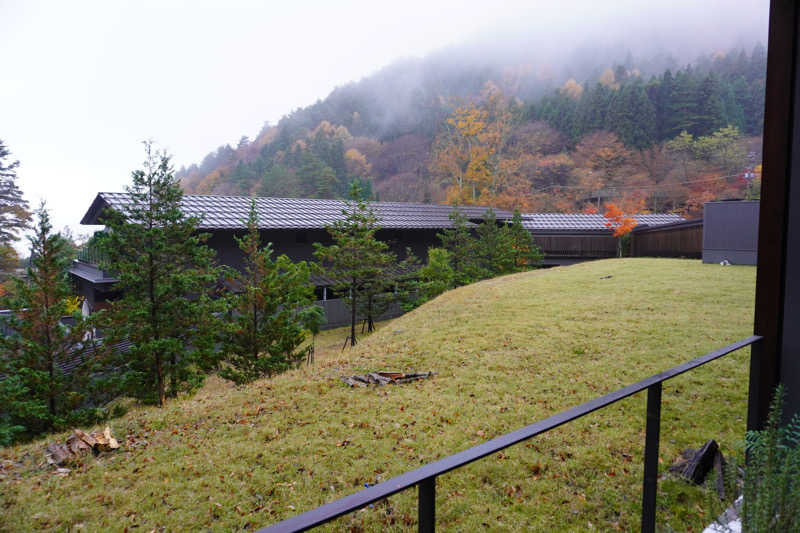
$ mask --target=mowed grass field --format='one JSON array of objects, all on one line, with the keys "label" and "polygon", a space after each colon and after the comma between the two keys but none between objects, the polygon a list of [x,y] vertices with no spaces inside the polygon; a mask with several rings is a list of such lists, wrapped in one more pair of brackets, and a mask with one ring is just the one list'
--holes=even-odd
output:
[{"label": "mowed grass field", "polygon": [[[291,516],[536,421],[747,336],[752,332],[755,274],[754,267],[703,265],[698,261],[661,259],[615,259],[501,277],[451,291],[398,319],[380,324],[376,332],[342,353],[343,330],[326,331],[317,338],[317,363],[240,388],[214,377],[195,395],[171,401],[166,408],[134,407],[126,416],[109,422],[114,434],[127,444],[116,453],[88,458],[66,475],[56,475],[43,462],[46,443],[67,438],[65,433],[0,451],[0,531],[250,531]],[[641,393],[582,419],[437,479],[437,527],[442,531],[633,531],[639,528],[646,393]],[[662,412],[658,522],[664,530],[699,531],[714,518],[704,507],[704,494],[665,473],[682,450],[716,438],[725,453],[739,454],[745,428],[749,349],[745,349],[664,384]],[[329,531],[406,531],[416,528],[416,490],[411,490],[320,528]],[[435,371],[435,378],[403,385],[350,389],[338,377],[372,370]]]}]

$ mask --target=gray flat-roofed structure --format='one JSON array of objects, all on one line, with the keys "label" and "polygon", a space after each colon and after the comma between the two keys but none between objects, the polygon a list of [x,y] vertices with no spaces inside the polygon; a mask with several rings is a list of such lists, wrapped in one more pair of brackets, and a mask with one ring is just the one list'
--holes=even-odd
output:
[{"label": "gray flat-roofed structure", "polygon": [[703,248],[702,258],[704,263],[719,263],[727,260],[730,264],[749,265],[757,265],[758,235],[758,225],[760,205],[759,200],[736,200],[734,201],[725,201],[709,202],[704,205]]}]

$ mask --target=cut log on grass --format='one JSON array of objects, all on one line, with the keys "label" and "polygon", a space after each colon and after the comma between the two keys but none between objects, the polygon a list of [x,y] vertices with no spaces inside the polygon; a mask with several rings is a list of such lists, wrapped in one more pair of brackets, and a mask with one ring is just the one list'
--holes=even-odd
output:
[{"label": "cut log on grass", "polygon": [[52,443],[46,447],[46,457],[48,464],[55,465],[59,465],[64,463],[72,457],[70,450],[65,445],[57,443]]},{"label": "cut log on grass", "polygon": [[89,434],[78,429],[73,430],[73,432],[66,440],[65,444],[57,443],[52,443],[48,445],[45,451],[45,456],[48,464],[58,466],[67,462],[78,459],[90,452],[97,454],[101,452],[114,450],[120,447],[118,441],[112,436],[110,428],[107,426],[103,432],[94,432]]},{"label": "cut log on grass", "polygon": [[400,384],[427,378],[431,377],[436,374],[434,372],[414,373],[407,373],[381,371],[377,372],[372,372],[362,375],[342,376],[340,380],[352,387],[358,386],[362,387],[370,385],[374,385],[381,386],[389,384]]}]

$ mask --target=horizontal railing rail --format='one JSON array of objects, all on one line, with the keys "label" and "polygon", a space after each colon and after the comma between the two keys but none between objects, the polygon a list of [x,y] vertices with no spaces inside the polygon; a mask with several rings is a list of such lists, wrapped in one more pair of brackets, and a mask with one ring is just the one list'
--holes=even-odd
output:
[{"label": "horizontal railing rail", "polygon": [[751,336],[734,343],[580,405],[554,415],[548,418],[419,468],[260,530],[259,533],[296,532],[308,530],[412,487],[418,485],[418,531],[427,533],[435,531],[435,483],[437,477],[594,412],[644,390],[648,390],[647,405],[643,490],[642,503],[642,532],[655,532],[655,522],[660,416],[662,382],[684,373],[762,340],[762,336]]},{"label": "horizontal railing rail", "polygon": [[97,266],[104,262],[106,258],[105,254],[95,246],[86,244],[82,249],[80,249],[77,254],[77,259],[83,262]]}]

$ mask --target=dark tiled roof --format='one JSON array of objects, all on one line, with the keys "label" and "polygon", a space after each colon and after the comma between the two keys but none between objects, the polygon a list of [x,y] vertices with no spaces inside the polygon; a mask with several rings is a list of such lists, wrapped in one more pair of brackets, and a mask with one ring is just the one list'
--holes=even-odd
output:
[{"label": "dark tiled roof", "polygon": [[[527,213],[522,215],[524,227],[529,230],[577,230],[586,231],[609,230],[606,225],[607,219],[601,214],[571,213]],[[652,226],[683,221],[683,218],[675,214],[637,214],[633,216],[640,225]]]},{"label": "dark tiled roof", "polygon": [[[96,339],[87,341],[81,345],[75,346],[65,358],[64,357],[55,362],[63,374],[70,374],[85,363],[96,356],[96,348],[102,347],[102,339]],[[0,335],[9,336],[15,334],[14,330],[9,326],[8,321],[14,311],[6,310],[0,310]],[[111,346],[111,351],[118,354],[123,353],[127,353],[131,347],[130,341],[125,340]],[[75,322],[72,316],[66,316],[61,319],[62,324],[69,326]],[[1,373],[0,380],[4,377]]]},{"label": "dark tiled roof", "polygon": [[665,224],[661,224],[650,226],[639,226],[632,231],[637,233],[678,229],[698,226],[702,227],[703,223],[703,219],[701,216],[700,218],[680,220],[680,221]]},{"label": "dark tiled roof", "polygon": [[[337,200],[259,197],[255,199],[261,229],[320,229],[342,217],[342,211],[346,205],[344,201]],[[182,203],[185,214],[202,218],[199,229],[240,229],[246,227],[251,201],[249,196],[184,195]],[[378,218],[380,227],[394,229],[434,229],[451,227],[449,215],[453,207],[447,205],[392,202],[370,202],[370,207]],[[121,209],[129,202],[129,194],[103,192],[98,194],[93,203],[81,221],[82,224],[99,224],[98,218],[105,207]],[[477,221],[482,218],[487,208],[478,206],[459,207],[469,220]],[[511,219],[511,212],[496,209],[497,219]]]},{"label": "dark tiled roof", "polygon": [[[88,361],[97,356],[96,349],[102,347],[102,340],[98,339],[93,342],[87,342],[84,346],[75,348],[66,359],[56,362],[64,374],[70,374],[83,365]],[[125,340],[111,346],[111,352],[118,354],[123,354],[129,352],[132,345],[130,341]]]}]

